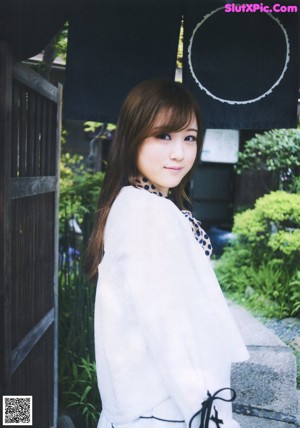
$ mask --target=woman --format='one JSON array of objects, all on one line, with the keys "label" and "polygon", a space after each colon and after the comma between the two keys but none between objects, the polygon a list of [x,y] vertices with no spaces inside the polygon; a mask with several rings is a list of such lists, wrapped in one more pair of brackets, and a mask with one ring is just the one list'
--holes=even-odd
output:
[{"label": "woman", "polygon": [[[208,237],[189,211],[182,210],[187,196],[184,189],[193,167],[196,163],[202,146],[201,116],[197,104],[181,84],[162,79],[141,82],[131,91],[122,106],[101,196],[98,214],[88,248],[89,271],[91,276],[98,274],[98,281],[95,306],[95,335],[97,374],[103,408],[98,427],[159,428],[169,427],[234,428],[239,426],[232,418],[231,403],[235,397],[234,391],[229,388],[231,363],[248,359],[248,353],[232,319],[210,263],[211,244]],[[172,201],[168,197],[171,190]]]}]

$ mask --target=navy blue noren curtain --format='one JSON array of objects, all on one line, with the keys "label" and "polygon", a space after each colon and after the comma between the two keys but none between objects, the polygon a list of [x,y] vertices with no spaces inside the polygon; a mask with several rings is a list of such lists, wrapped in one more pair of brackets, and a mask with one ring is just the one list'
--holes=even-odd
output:
[{"label": "navy blue noren curtain", "polygon": [[128,1],[120,0],[90,0],[88,7],[84,6],[71,17],[70,24],[64,106],[64,116],[72,119],[116,122],[121,103],[130,89],[142,80],[160,77],[174,79],[176,64],[177,49],[182,12],[179,0],[132,0]]},{"label": "navy blue noren curtain", "polygon": [[181,16],[184,15],[185,36],[184,48],[183,81],[199,102],[203,110],[205,128],[254,129],[263,129],[295,127],[296,123],[298,88],[297,69],[298,54],[297,41],[297,13],[225,13],[223,0],[88,0],[71,15],[64,103],[64,116],[72,119],[116,122],[121,103],[130,89],[142,80],[159,77],[174,79],[177,48]]},{"label": "navy blue noren curtain", "polygon": [[297,64],[299,53],[297,47],[297,13],[279,13],[270,15],[266,13],[225,13],[224,2],[208,0],[189,0],[185,5],[184,14],[185,26],[185,48],[183,81],[195,96],[202,107],[206,128],[255,129],[287,128],[296,126],[297,102],[298,93]]}]

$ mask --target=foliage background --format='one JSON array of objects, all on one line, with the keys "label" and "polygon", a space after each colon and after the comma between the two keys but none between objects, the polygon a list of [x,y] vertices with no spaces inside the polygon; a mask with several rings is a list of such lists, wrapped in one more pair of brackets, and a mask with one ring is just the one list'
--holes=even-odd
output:
[{"label": "foliage background", "polygon": [[299,185],[299,180],[297,180],[300,170],[300,128],[295,129],[275,129],[261,134],[257,134],[251,139],[246,142],[243,151],[239,153],[239,159],[235,169],[238,174],[246,170],[267,171],[277,174],[278,188],[282,190],[286,190],[290,192],[296,192]]},{"label": "foliage background", "polygon": [[[61,414],[69,414],[76,425],[92,428],[96,427],[101,409],[101,404],[97,384],[94,350],[94,334],[93,321],[95,290],[95,284],[90,283],[84,275],[82,263],[87,241],[90,235],[98,199],[104,176],[103,172],[93,172],[86,169],[82,162],[82,157],[65,153],[61,159],[60,204],[59,208],[60,224],[59,296],[59,405]],[[82,233],[78,233],[80,227]]]},{"label": "foliage background", "polygon": [[236,168],[237,174],[249,169],[258,171],[263,170],[275,172],[278,177],[278,190],[265,195],[257,200],[254,207],[235,214],[234,219],[233,231],[236,237],[225,250],[223,255],[216,263],[216,272],[224,291],[256,312],[265,316],[281,318],[289,316],[300,316],[300,270],[299,266],[300,254],[300,180],[299,176],[300,156],[300,128],[272,130],[256,136],[245,143],[244,151],[239,154],[239,160]]}]

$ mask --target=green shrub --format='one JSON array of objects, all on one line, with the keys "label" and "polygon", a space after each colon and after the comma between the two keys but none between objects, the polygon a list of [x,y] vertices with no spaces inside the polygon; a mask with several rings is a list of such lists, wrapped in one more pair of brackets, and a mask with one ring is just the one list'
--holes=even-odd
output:
[{"label": "green shrub", "polygon": [[97,382],[96,367],[95,362],[91,362],[89,358],[83,358],[79,361],[75,355],[75,359],[72,363],[70,369],[72,373],[71,379],[68,379],[68,390],[64,391],[64,401],[68,403],[66,408],[70,409],[74,420],[80,424],[84,423],[84,426],[89,428],[96,427],[100,414],[100,402]]},{"label": "green shrub", "polygon": [[282,191],[277,191],[269,194],[257,200],[254,208],[246,211],[235,216],[234,221],[233,231],[237,236],[238,242],[242,243],[251,250],[252,260],[256,266],[267,259],[272,258],[283,260],[291,269],[295,268],[300,258],[300,242],[299,238],[300,228],[300,194],[292,194]]},{"label": "green shrub", "polygon": [[291,315],[300,315],[300,273],[299,269],[300,251],[300,195],[277,191],[258,199],[254,208],[235,215],[233,230],[236,236],[236,240],[226,248],[223,255],[216,265],[217,274],[224,291],[231,293],[255,309],[259,309],[264,315],[283,317]]},{"label": "green shrub", "polygon": [[236,168],[237,174],[246,170],[267,171],[276,173],[279,177],[279,188],[295,192],[298,186],[296,182],[297,172],[300,166],[300,128],[296,129],[276,129],[262,133],[264,134],[257,134],[251,139],[246,142],[243,151],[239,153],[239,159]]},{"label": "green shrub", "polygon": [[[84,223],[88,223],[91,225],[96,211],[99,194],[103,182],[104,176],[104,172],[93,172],[85,169],[82,163],[82,157],[77,155],[71,155],[67,153],[62,156],[60,174],[60,202],[59,207],[60,229],[63,234],[65,220],[69,220],[75,218],[80,226]],[[90,227],[86,232],[90,234]]]},{"label": "green shrub", "polygon": [[[59,214],[60,220],[60,238],[59,283],[59,408],[62,413],[69,413],[74,420],[79,422],[74,425],[89,428],[95,428],[101,407],[100,397],[98,391],[95,366],[93,316],[94,310],[95,286],[88,281],[83,272],[82,265],[82,257],[84,253],[87,240],[90,234],[98,199],[104,176],[102,172],[93,173],[84,169],[81,156],[66,154],[62,156],[61,165],[60,196]],[[79,235],[69,222],[75,218],[83,233]]]},{"label": "green shrub", "polygon": [[94,331],[93,320],[95,293],[95,286],[88,281],[82,271],[80,256],[69,258],[61,254],[60,263],[59,278],[59,408],[62,413],[69,413],[77,427],[96,428],[101,405],[96,376],[94,349]]}]

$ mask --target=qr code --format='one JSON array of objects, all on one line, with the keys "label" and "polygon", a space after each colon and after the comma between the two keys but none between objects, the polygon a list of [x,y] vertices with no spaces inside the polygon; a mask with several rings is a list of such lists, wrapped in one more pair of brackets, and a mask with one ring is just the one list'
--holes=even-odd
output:
[{"label": "qr code", "polygon": [[3,396],[3,426],[32,426],[32,396]]}]

